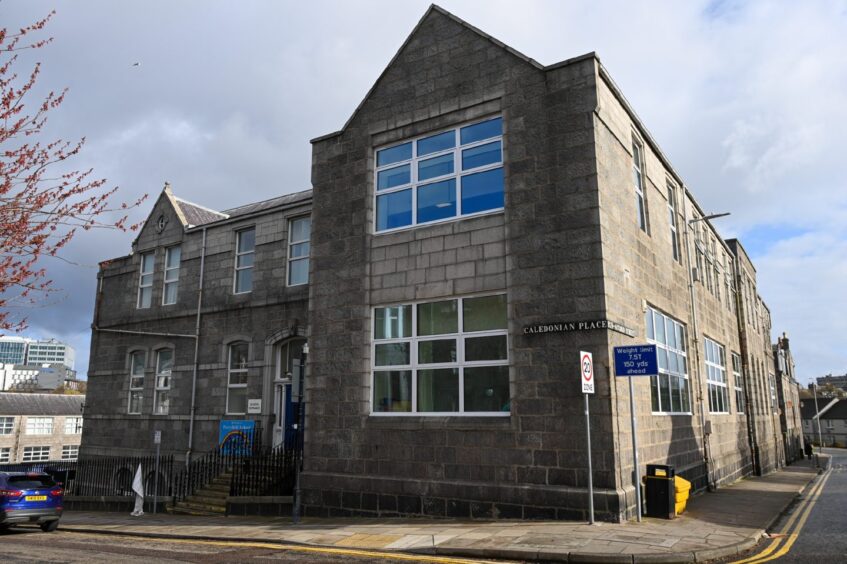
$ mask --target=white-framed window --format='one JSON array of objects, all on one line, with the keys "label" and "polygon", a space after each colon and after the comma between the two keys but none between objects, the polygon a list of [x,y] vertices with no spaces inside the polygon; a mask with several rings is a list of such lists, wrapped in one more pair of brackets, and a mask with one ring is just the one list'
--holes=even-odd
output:
[{"label": "white-framed window", "polygon": [[163,305],[172,305],[177,303],[181,255],[181,247],[177,245],[165,249],[165,262],[163,292]]},{"label": "white-framed window", "polygon": [[69,460],[73,461],[78,459],[79,445],[64,445],[62,450],[61,460]]},{"label": "white-framed window", "polygon": [[9,417],[5,416],[0,418],[0,435],[7,435],[12,434],[14,426],[14,417]]},{"label": "white-framed window", "polygon": [[726,371],[726,357],[724,347],[711,339],[705,337],[704,341],[705,353],[705,362],[707,373],[709,400],[709,409],[711,413],[729,413],[730,408],[729,404]]},{"label": "white-framed window", "polygon": [[143,406],[144,373],[146,365],[146,353],[143,351],[136,351],[131,354],[130,361],[129,391],[128,414],[141,414]]},{"label": "white-framed window", "polygon": [[288,286],[300,285],[308,283],[309,269],[311,218],[307,216],[293,219],[289,221],[288,254]]},{"label": "white-framed window", "polygon": [[50,446],[26,446],[23,450],[23,455],[22,462],[41,462],[50,460]]},{"label": "white-framed window", "polygon": [[150,308],[152,304],[152,298],[155,252],[141,253],[140,262],[138,297],[137,306],[139,309],[144,308]]},{"label": "white-framed window", "polygon": [[644,163],[642,143],[633,134],[632,141],[633,163],[633,178],[636,196],[636,202],[638,218],[638,222],[640,229],[646,232],[648,231],[647,214],[643,171]]},{"label": "white-framed window", "polygon": [[228,375],[227,406],[226,410],[227,414],[245,414],[247,410],[248,359],[249,347],[248,343],[244,342],[231,343],[228,347]]},{"label": "white-framed window", "polygon": [[506,294],[497,294],[373,308],[374,320],[372,360],[372,415],[510,415],[510,403],[507,316]]},{"label": "white-framed window", "polygon": [[154,414],[159,415],[166,415],[169,411],[169,407],[174,350],[170,349],[162,349],[157,352],[154,395]]},{"label": "white-framed window", "polygon": [[671,240],[672,250],[672,255],[674,260],[681,263],[681,255],[680,248],[677,225],[676,200],[676,186],[669,181],[667,185],[668,195],[669,220]]},{"label": "white-framed window", "polygon": [[0,463],[7,463],[11,462],[11,447],[0,447]]},{"label": "white-framed window", "polygon": [[65,428],[64,430],[65,434],[79,434],[82,432],[83,418],[80,416],[76,416],[72,417],[65,417]]},{"label": "white-framed window", "polygon": [[735,353],[731,353],[733,378],[736,400],[736,409],[738,413],[744,413],[745,409],[744,385],[743,378],[741,356]]},{"label": "white-framed window", "polygon": [[253,285],[253,271],[255,255],[255,228],[242,229],[236,233],[236,253],[235,262],[234,293],[238,294],[243,293],[251,292]]},{"label": "white-framed window", "polygon": [[501,210],[504,206],[502,117],[496,117],[381,148],[375,151],[375,232],[382,232]]},{"label": "white-framed window", "polygon": [[653,413],[690,413],[690,396],[687,369],[686,336],[685,327],[678,321],[652,308],[648,308],[645,317],[648,342],[657,345],[659,375],[651,376],[651,404]]},{"label": "white-framed window", "polygon": [[53,433],[53,417],[27,417],[26,426],[26,435],[49,435]]},{"label": "white-framed window", "polygon": [[772,411],[775,412],[778,410],[778,402],[777,393],[774,374],[770,373],[768,375],[769,383],[769,387],[771,402]]}]

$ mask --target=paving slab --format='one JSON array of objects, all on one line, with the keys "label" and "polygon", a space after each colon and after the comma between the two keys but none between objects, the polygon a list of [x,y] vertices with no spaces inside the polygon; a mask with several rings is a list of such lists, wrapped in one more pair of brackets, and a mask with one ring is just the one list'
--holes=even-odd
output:
[{"label": "paving slab", "polygon": [[589,524],[563,521],[490,521],[402,519],[304,519],[295,526],[289,519],[277,517],[203,517],[161,514],[133,517],[128,514],[67,511],[63,517],[60,528],[71,531],[177,538],[255,541],[335,547],[339,546],[400,552],[424,552],[445,555],[508,559],[517,561],[602,562],[624,562],[628,564],[652,562],[701,562],[737,553],[753,546],[762,538],[762,534],[817,475],[817,470],[807,460],[767,476],[747,478],[717,491],[692,497],[687,512],[673,520],[645,518],[640,522]]}]

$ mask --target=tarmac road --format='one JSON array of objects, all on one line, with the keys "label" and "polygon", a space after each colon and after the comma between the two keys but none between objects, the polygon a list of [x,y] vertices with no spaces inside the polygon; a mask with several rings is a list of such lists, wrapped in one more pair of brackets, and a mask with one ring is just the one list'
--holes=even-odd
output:
[{"label": "tarmac road", "polygon": [[742,558],[726,560],[735,564],[758,564],[766,562],[776,562],[780,564],[838,564],[847,562],[847,449],[824,449],[824,453],[832,456],[830,469],[820,475],[803,497],[772,529],[775,539],[760,545]]}]

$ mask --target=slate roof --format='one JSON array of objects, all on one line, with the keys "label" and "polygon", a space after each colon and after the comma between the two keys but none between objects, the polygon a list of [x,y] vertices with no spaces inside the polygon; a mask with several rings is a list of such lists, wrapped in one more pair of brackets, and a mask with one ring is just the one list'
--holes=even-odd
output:
[{"label": "slate roof", "polygon": [[[822,412],[821,416],[821,420],[834,419],[847,419],[847,399],[842,399],[830,408],[825,408],[832,402],[832,398],[817,397],[818,409]],[[814,398],[806,398],[802,400],[801,413],[801,419],[813,419],[817,412]]]},{"label": "slate roof", "polygon": [[230,218],[251,214],[271,209],[282,206],[291,205],[311,199],[312,195],[312,190],[304,190],[304,191],[292,193],[262,201],[230,209],[223,212]]},{"label": "slate roof", "polygon": [[46,415],[50,416],[75,415],[82,415],[82,406],[85,400],[85,395],[67,395],[24,393],[0,392],[0,415],[10,416],[27,415]]},{"label": "slate roof", "polygon": [[173,198],[179,207],[188,226],[198,226],[228,218],[227,214],[212,210],[187,201],[177,197]]}]

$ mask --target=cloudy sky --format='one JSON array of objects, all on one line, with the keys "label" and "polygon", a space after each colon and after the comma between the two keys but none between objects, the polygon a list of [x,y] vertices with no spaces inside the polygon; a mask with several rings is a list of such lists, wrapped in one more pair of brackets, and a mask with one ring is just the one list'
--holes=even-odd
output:
[{"label": "cloudy sky", "polygon": [[[725,237],[740,237],[757,265],[759,288],[772,312],[775,334],[788,331],[802,382],[817,375],[847,372],[847,104],[847,1],[742,2],[733,0],[666,2],[443,0],[440,5],[541,63],[548,64],[595,50],[705,209],[733,214],[717,222]],[[76,168],[92,167],[129,201],[147,192],[153,200],[167,180],[181,197],[219,210],[310,187],[310,138],[340,129],[429,5],[425,0],[309,1],[190,1],[0,0],[1,25],[17,28],[57,9],[57,14],[47,30],[55,42],[35,54],[42,63],[41,89],[70,88],[66,103],[51,115],[50,134],[67,139],[88,138]],[[76,238],[64,257],[76,265],[55,260],[45,263],[61,292],[30,311],[28,335],[65,339],[77,349],[77,369],[86,374],[97,261],[128,253],[133,234],[85,233]],[[144,219],[150,201],[133,218]]]}]

